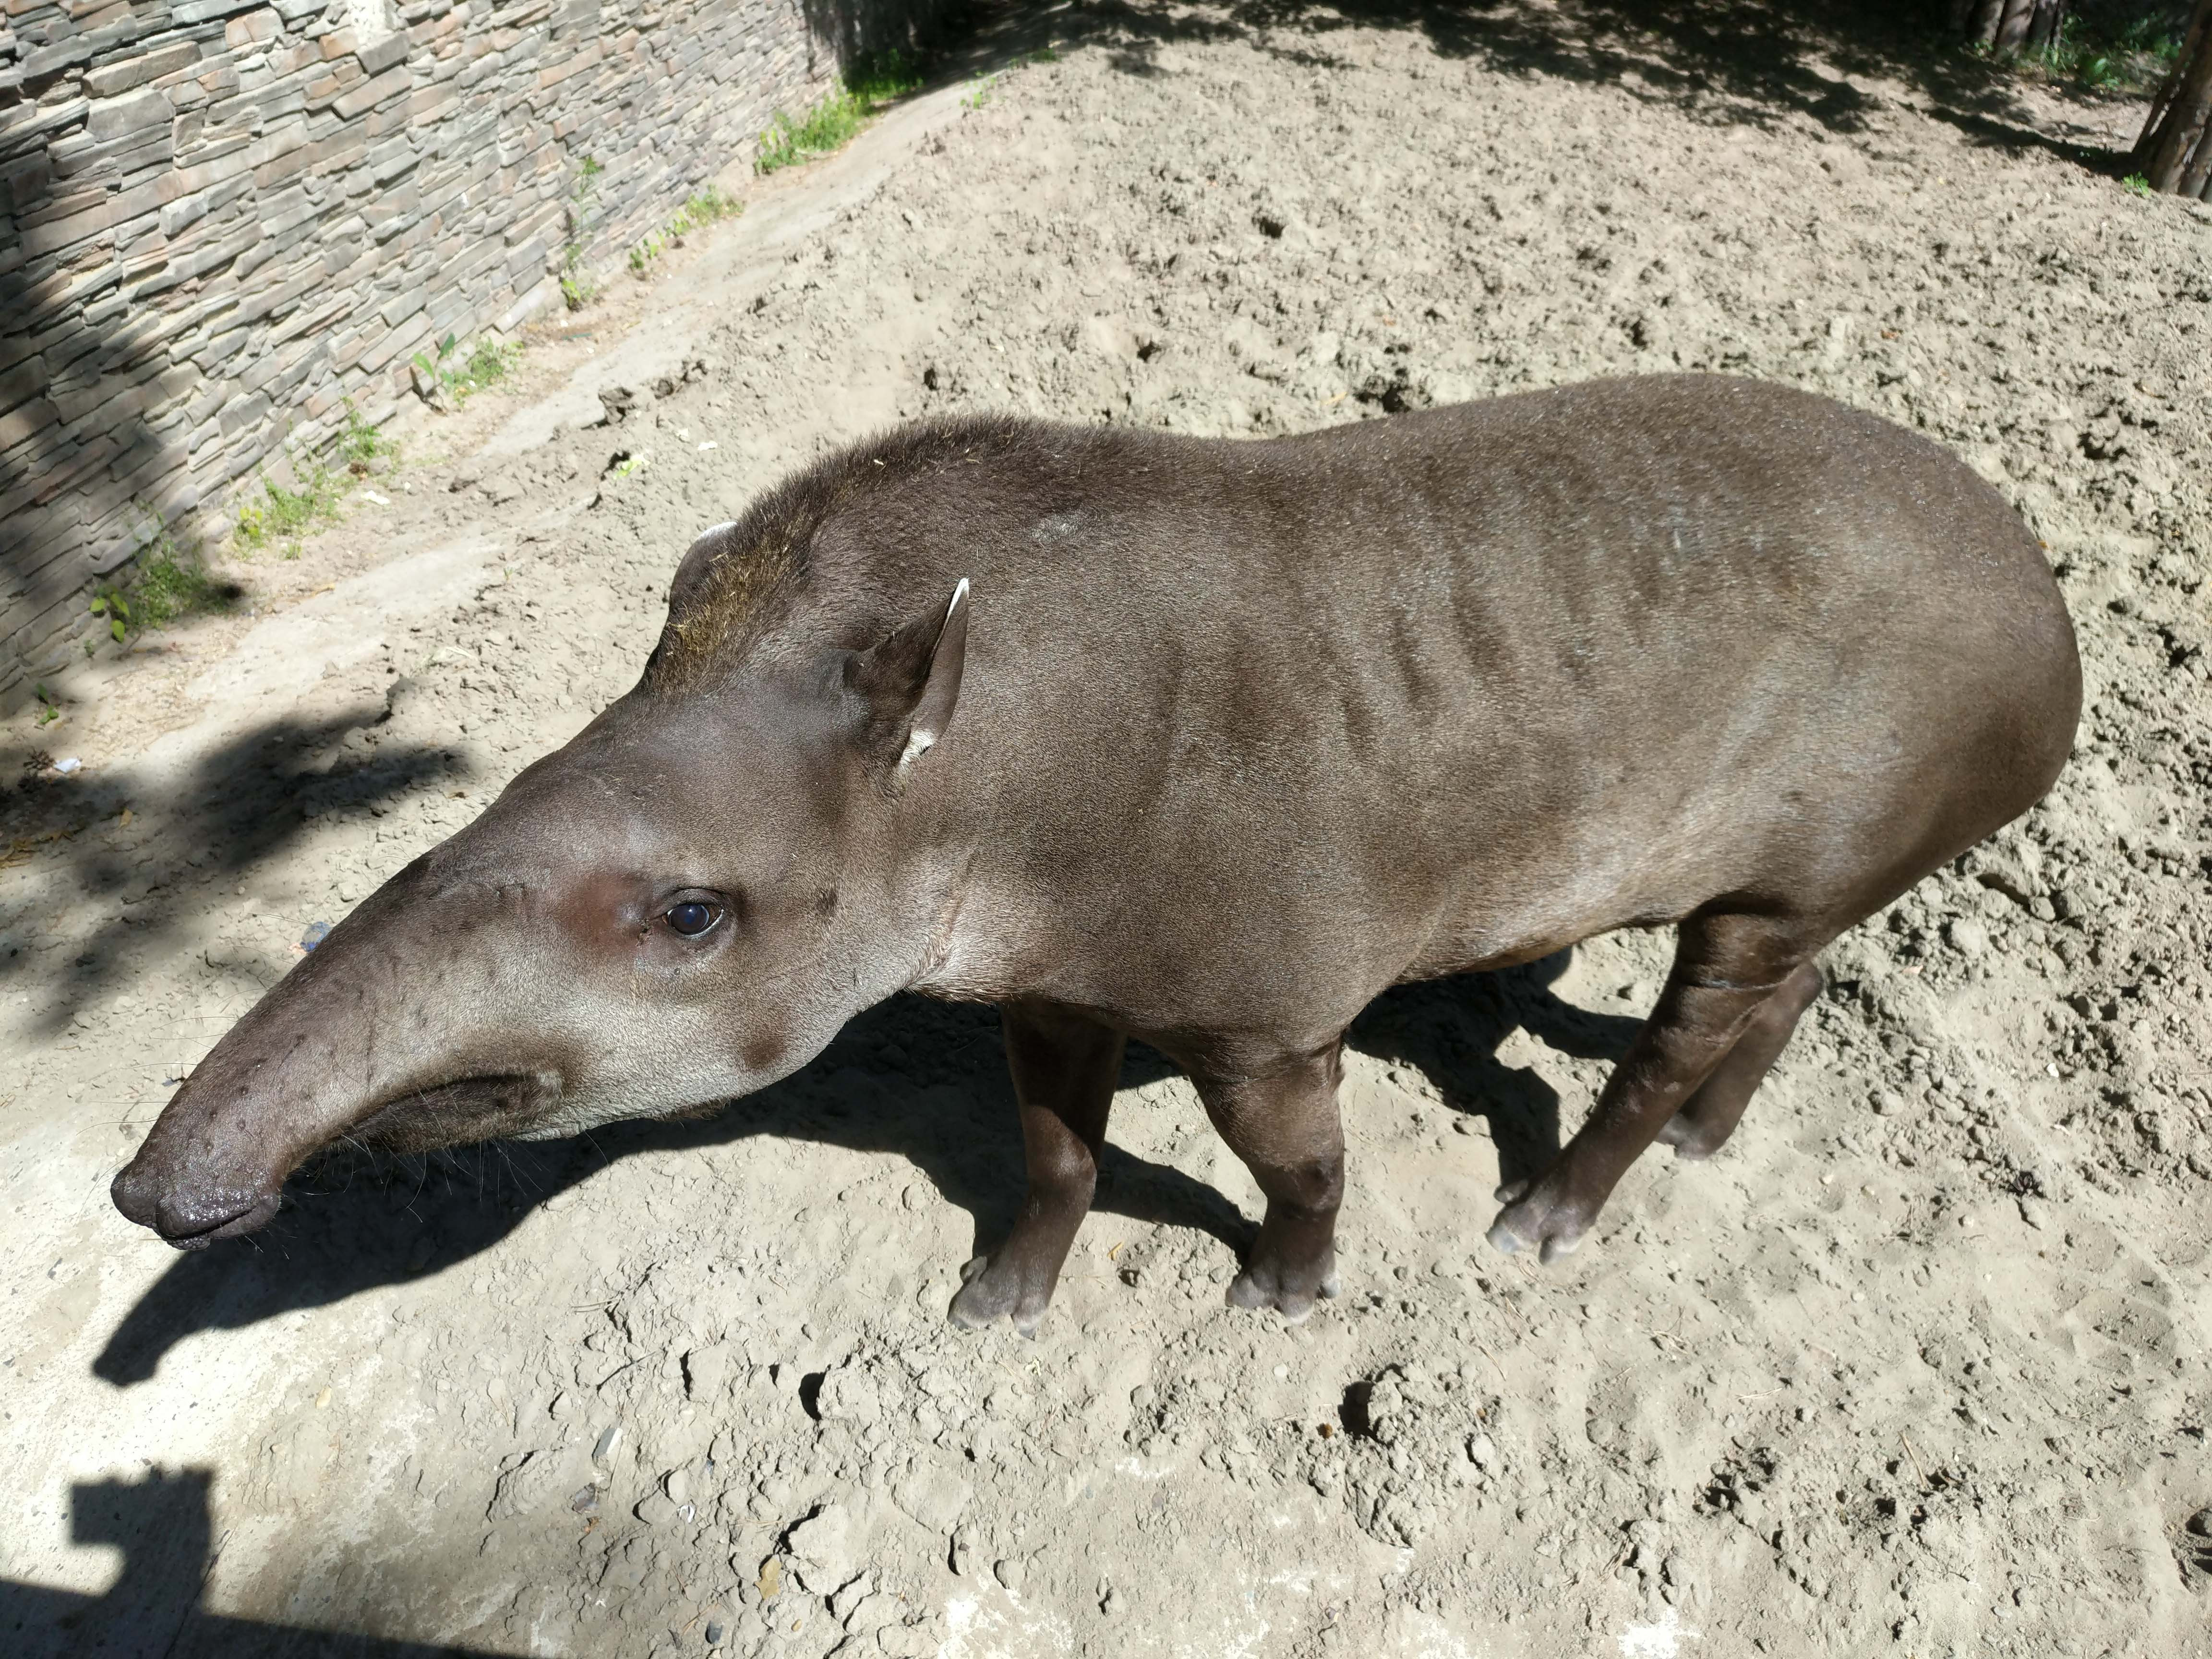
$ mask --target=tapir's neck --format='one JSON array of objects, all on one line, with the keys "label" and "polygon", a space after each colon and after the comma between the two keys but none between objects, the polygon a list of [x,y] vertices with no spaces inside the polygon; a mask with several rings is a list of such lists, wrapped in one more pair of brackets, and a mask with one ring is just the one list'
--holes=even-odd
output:
[{"label": "tapir's neck", "polygon": [[1008,928],[1009,897],[997,890],[1003,860],[989,857],[991,804],[969,780],[951,775],[958,769],[954,755],[943,755],[942,775],[917,775],[897,817],[902,843],[890,866],[902,872],[889,901],[899,921],[891,931],[907,975],[896,988],[950,1000],[996,1001],[1011,993],[1018,928]]}]

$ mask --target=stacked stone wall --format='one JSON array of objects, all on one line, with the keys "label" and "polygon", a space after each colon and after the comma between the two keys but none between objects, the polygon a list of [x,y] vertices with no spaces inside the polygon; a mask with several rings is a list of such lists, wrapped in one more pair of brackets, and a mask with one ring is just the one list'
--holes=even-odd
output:
[{"label": "stacked stone wall", "polygon": [[227,498],[259,469],[283,475],[293,458],[326,447],[352,410],[379,422],[407,390],[413,357],[443,339],[511,331],[532,313],[560,303],[562,268],[607,260],[663,222],[701,182],[752,150],[772,114],[817,95],[844,56],[902,42],[938,0],[0,0],[0,710],[20,705],[92,626],[88,599],[166,528],[183,538],[222,533]]}]

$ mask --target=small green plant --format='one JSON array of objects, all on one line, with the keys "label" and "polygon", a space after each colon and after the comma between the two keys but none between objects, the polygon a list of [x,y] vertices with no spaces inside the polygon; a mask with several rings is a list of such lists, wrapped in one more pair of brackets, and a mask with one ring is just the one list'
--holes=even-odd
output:
[{"label": "small green plant", "polygon": [[922,85],[918,64],[906,54],[896,50],[857,62],[848,69],[831,94],[808,108],[797,120],[781,112],[763,137],[755,169],[765,175],[814,156],[832,153],[851,140],[883,105]]},{"label": "small green plant", "polygon": [[140,558],[134,588],[135,626],[157,629],[185,616],[227,611],[243,596],[243,590],[235,583],[212,575],[199,559],[179,551],[166,528],[160,530]]},{"label": "small green plant", "polygon": [[35,723],[41,728],[62,718],[62,714],[54,694],[48,686],[40,682],[34,688],[34,693],[40,705]]},{"label": "small green plant", "polygon": [[564,271],[559,280],[564,304],[570,312],[583,310],[599,293],[599,287],[579,270],[582,251],[580,245],[570,244],[564,257]]},{"label": "small green plant", "polygon": [[131,607],[124,593],[112,584],[102,584],[96,589],[88,606],[93,616],[105,618],[112,638],[119,644],[125,639],[131,620]]},{"label": "small green plant", "polygon": [[744,210],[744,203],[710,185],[696,192],[687,199],[671,228],[678,234],[742,215]]},{"label": "small green plant", "polygon": [[417,369],[458,403],[505,378],[519,361],[522,349],[518,343],[501,342],[489,336],[481,337],[465,356],[459,356],[459,338],[449,331],[438,343],[434,358],[428,352],[417,352],[411,360]]},{"label": "small green plant", "polygon": [[681,246],[684,236],[707,225],[742,215],[744,204],[711,185],[691,195],[664,228],[641,239],[628,252],[628,263],[633,272],[642,276],[652,261],[672,246]]},{"label": "small green plant", "polygon": [[349,470],[358,474],[366,471],[372,461],[397,453],[398,444],[362,417],[349,398],[343,403],[346,420],[337,441],[337,451]]},{"label": "small green plant", "polygon": [[[234,534],[241,546],[256,551],[279,539],[296,538],[317,524],[335,521],[345,487],[342,476],[315,462],[297,489],[288,488],[263,474],[258,477],[261,495],[239,507]],[[296,556],[296,547],[287,551],[287,556]]]},{"label": "small green plant", "polygon": [[2146,176],[2140,173],[2133,173],[2123,179],[2123,187],[2130,192],[2147,198],[2154,193]]},{"label": "small green plant", "polygon": [[564,210],[568,232],[559,284],[567,309],[578,312],[597,296],[599,289],[583,270],[590,208],[596,191],[598,179],[605,170],[602,165],[588,155],[581,159],[580,176]]},{"label": "small green plant", "polygon": [[2117,27],[2108,13],[2074,13],[2064,17],[2056,35],[2041,46],[2017,54],[1996,52],[1978,43],[1970,50],[1986,60],[2008,61],[2043,70],[2056,77],[2075,79],[2093,90],[2146,91],[2156,83],[2179,56],[2182,42],[2169,17],[2156,15],[2139,16]]}]

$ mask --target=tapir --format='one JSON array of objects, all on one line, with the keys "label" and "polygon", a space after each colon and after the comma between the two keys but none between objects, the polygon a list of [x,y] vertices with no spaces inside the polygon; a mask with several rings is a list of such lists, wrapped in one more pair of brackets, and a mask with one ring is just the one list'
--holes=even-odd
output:
[{"label": "tapir", "polygon": [[1346,1176],[1337,1092],[1346,1026],[1391,985],[1528,962],[1610,929],[1674,927],[1674,959],[1653,1009],[1554,1163],[1501,1189],[1490,1243],[1553,1260],[1583,1242],[1623,1173],[1655,1139],[1695,1160],[1720,1149],[1820,987],[1821,948],[2038,800],[2069,755],[2081,692],[2074,630],[2037,541],[1999,494],[1936,443],[1838,402],[1741,378],[1613,379],[1253,441],[994,416],[925,419],[808,465],[690,546],[641,680],[561,749],[523,769],[476,821],[392,877],[224,1035],[173,1097],[112,1191],[123,1214],[191,1249],[267,1223],[289,1173],[338,1139],[410,1152],[497,1136],[565,1136],[616,1116],[687,1114],[757,1090],[805,1065],[854,1014],[902,990],[998,1005],[1025,1150],[1027,1197],[1009,1237],[968,1267],[951,1317],[1035,1331],[1089,1203],[1127,1038],[1178,1063],[1266,1203],[1229,1301],[1299,1319],[1339,1288],[1334,1237]]}]

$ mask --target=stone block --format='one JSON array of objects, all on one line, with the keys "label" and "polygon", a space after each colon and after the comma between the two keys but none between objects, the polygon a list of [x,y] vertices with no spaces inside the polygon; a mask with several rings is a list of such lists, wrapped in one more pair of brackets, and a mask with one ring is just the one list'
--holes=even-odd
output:
[{"label": "stone block", "polygon": [[185,40],[88,70],[84,76],[84,90],[96,99],[109,98],[189,66],[201,59],[201,48],[197,41]]},{"label": "stone block", "polygon": [[364,113],[389,97],[396,96],[408,90],[412,79],[404,66],[392,69],[360,84],[337,98],[333,106],[343,118],[352,119]]},{"label": "stone block", "polygon": [[38,396],[50,384],[51,375],[42,357],[34,356],[0,374],[0,409],[12,409]]},{"label": "stone block", "polygon": [[550,89],[594,67],[599,60],[600,55],[596,40],[584,43],[572,56],[540,70],[536,78],[536,85],[541,89]]},{"label": "stone block", "polygon": [[94,205],[64,218],[27,228],[21,235],[21,245],[27,258],[33,258],[80,244],[109,229],[112,222],[112,209],[104,198]]},{"label": "stone block", "polygon": [[161,210],[159,222],[164,235],[173,237],[206,216],[210,208],[212,193],[210,190],[202,190],[191,195],[166,204]]},{"label": "stone block", "polygon": [[157,409],[163,408],[181,398],[198,386],[201,378],[198,370],[191,364],[171,364],[156,377],[151,407]]},{"label": "stone block", "polygon": [[90,59],[95,50],[89,38],[80,35],[65,38],[57,42],[37,48],[23,55],[20,60],[21,77],[27,81],[37,81]]},{"label": "stone block", "polygon": [[407,117],[410,124],[425,124],[436,121],[459,106],[461,89],[456,82],[447,81],[415,92],[407,106]]},{"label": "stone block", "polygon": [[252,165],[252,148],[255,141],[250,134],[238,132],[211,140],[192,153],[187,165],[178,167],[162,179],[161,192],[164,200],[174,200],[248,172]]},{"label": "stone block", "polygon": [[218,414],[218,419],[226,438],[256,425],[270,413],[271,407],[269,398],[258,393],[241,394],[231,400]]},{"label": "stone block", "polygon": [[225,26],[224,35],[226,45],[234,51],[246,51],[273,40],[281,27],[281,20],[273,9],[264,7],[231,19]]},{"label": "stone block", "polygon": [[59,412],[51,402],[42,398],[35,398],[0,415],[0,453],[3,453],[41,431],[59,422]]},{"label": "stone block", "polygon": [[17,228],[27,228],[74,216],[106,204],[110,194],[104,184],[95,182],[48,194],[42,202],[16,216]]},{"label": "stone block", "polygon": [[366,158],[370,174],[379,186],[388,185],[392,180],[413,169],[421,158],[404,134],[372,147]]},{"label": "stone block", "polygon": [[405,32],[401,31],[356,48],[356,55],[364,70],[373,77],[405,61],[411,44]]},{"label": "stone block", "polygon": [[[249,332],[245,327],[228,329],[211,335],[207,341],[185,354],[189,360],[196,362],[203,373],[210,376],[228,364],[245,345]],[[231,429],[226,425],[226,434]]]},{"label": "stone block", "polygon": [[260,4],[260,0],[174,0],[170,8],[171,21],[175,25],[185,26],[229,18],[240,13],[249,11]]},{"label": "stone block", "polygon": [[124,424],[143,411],[148,400],[144,386],[127,386],[103,398],[68,422],[64,429],[67,435],[79,439],[119,431]]},{"label": "stone block", "polygon": [[428,298],[427,287],[416,286],[404,291],[380,307],[378,313],[387,328],[396,328],[410,317],[424,309]]},{"label": "stone block", "polygon": [[183,470],[189,465],[190,453],[182,443],[165,441],[147,434],[144,441],[135,445],[110,464],[109,473],[118,487],[134,497],[155,488],[167,474]]},{"label": "stone block", "polygon": [[154,128],[167,128],[174,112],[166,94],[157,89],[149,88],[125,95],[92,102],[88,114],[85,131],[96,143],[107,143],[128,137]]},{"label": "stone block", "polygon": [[364,371],[374,374],[414,349],[429,337],[431,331],[428,315],[419,313],[398,329],[390,331],[360,355],[357,362]]}]

